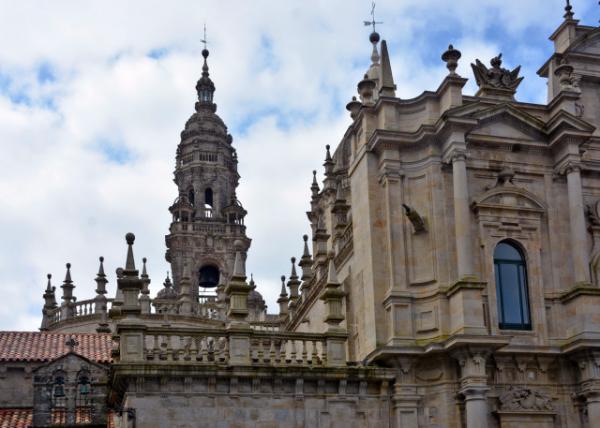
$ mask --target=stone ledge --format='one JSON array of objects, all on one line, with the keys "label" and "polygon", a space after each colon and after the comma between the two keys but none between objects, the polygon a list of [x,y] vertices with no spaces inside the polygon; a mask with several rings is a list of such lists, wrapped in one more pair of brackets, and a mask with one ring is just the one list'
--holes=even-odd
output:
[{"label": "stone ledge", "polygon": [[600,288],[594,287],[589,283],[577,283],[569,290],[563,293],[559,298],[562,303],[567,303],[579,296],[600,296]]}]

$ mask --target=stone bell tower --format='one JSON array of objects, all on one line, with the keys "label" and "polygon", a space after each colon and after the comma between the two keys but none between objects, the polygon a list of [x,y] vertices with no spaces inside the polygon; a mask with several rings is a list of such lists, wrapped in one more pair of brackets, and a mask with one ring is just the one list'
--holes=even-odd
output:
[{"label": "stone bell tower", "polygon": [[215,86],[209,76],[207,61],[209,52],[206,48],[201,52],[204,59],[202,74],[196,85],[198,100],[195,104],[195,112],[186,123],[177,149],[174,181],[178,188],[178,196],[169,210],[172,214],[170,232],[166,237],[166,259],[171,265],[175,289],[179,291],[185,264],[192,284],[192,294],[197,296],[202,287],[211,288],[228,282],[233,270],[235,254],[234,244],[236,240],[242,242],[242,255],[245,259],[251,240],[245,234],[244,218],[247,213],[237,199],[236,190],[240,176],[237,171],[237,154],[232,145],[232,138],[222,120],[216,113],[216,105],[213,101]]}]

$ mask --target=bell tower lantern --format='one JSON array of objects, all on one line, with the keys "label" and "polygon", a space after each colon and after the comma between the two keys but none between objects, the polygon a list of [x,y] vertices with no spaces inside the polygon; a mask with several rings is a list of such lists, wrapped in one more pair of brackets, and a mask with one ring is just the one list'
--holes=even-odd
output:
[{"label": "bell tower lantern", "polygon": [[171,265],[174,287],[178,292],[185,265],[191,277],[193,296],[203,289],[215,287],[228,282],[233,270],[235,251],[233,243],[238,240],[243,243],[244,258],[251,242],[245,233],[244,219],[247,213],[236,197],[236,190],[240,176],[237,171],[237,155],[226,126],[216,112],[217,105],[213,102],[215,86],[209,75],[207,60],[210,52],[204,47],[202,54],[204,61],[201,77],[196,84],[198,100],[195,104],[195,112],[186,123],[177,149],[174,181],[178,188],[178,196],[169,208],[172,215],[170,231],[166,238],[166,259]]}]

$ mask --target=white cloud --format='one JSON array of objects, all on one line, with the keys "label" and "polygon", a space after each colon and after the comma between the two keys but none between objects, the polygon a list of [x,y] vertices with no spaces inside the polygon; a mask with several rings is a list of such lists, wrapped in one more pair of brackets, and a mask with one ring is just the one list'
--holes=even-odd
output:
[{"label": "white cloud", "polygon": [[[57,288],[64,275],[64,262],[71,261],[78,299],[92,298],[99,254],[105,256],[111,294],[115,292],[114,269],[125,261],[124,233],[136,232],[135,257],[148,256],[153,291],[158,290],[168,266],[164,260],[164,239],[170,219],[167,208],[177,194],[172,179],[175,151],[183,125],[193,111],[195,81],[201,72],[200,43],[202,22],[208,22],[210,71],[217,88],[218,112],[231,129],[239,156],[242,179],[238,195],[248,210],[248,234],[253,240],[248,265],[273,312],[281,274],[289,275],[289,256],[301,254],[301,235],[309,231],[306,217],[312,168],[322,172],[325,144],[337,144],[350,120],[343,108],[368,65],[371,47],[361,21],[369,17],[369,1],[285,2],[266,1],[135,1],[45,2],[0,0],[0,39],[5,41],[0,52],[0,237],[0,291],[7,304],[0,306],[0,329],[34,329],[38,327],[46,272],[52,272]],[[533,74],[552,46],[545,40],[562,17],[562,1],[532,0],[527,2],[418,0],[405,1],[381,0],[377,5],[382,35],[388,40],[399,95],[406,98],[437,87],[446,71],[439,57],[451,41],[464,53],[458,72],[471,78],[469,63],[478,57],[486,61],[504,48],[507,67],[523,62],[526,77],[518,97],[542,102],[544,81]],[[579,18],[593,9],[581,0],[573,3]],[[475,92],[474,82],[469,82],[466,93]],[[49,75],[39,80],[41,66]],[[513,49],[513,39],[522,43]],[[153,59],[149,52],[161,52]]]}]

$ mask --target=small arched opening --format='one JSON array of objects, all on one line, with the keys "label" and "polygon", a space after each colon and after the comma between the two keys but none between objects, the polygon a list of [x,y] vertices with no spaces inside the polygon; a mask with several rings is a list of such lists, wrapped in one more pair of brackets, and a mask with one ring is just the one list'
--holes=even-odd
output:
[{"label": "small arched opening", "polygon": [[219,283],[220,278],[220,274],[219,270],[216,266],[212,265],[206,265],[201,267],[199,271],[199,286],[206,288],[212,288],[216,287]]}]

